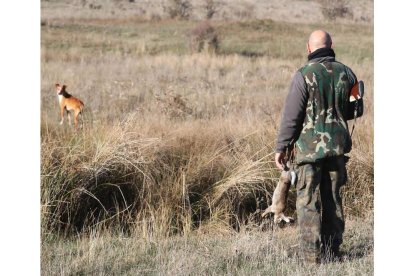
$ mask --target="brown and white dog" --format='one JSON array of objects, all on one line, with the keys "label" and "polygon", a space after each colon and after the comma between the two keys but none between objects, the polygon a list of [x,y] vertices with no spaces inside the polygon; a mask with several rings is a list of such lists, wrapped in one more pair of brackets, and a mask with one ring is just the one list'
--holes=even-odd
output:
[{"label": "brown and white dog", "polygon": [[274,213],[274,221],[277,225],[283,221],[286,223],[290,223],[294,221],[294,218],[285,216],[283,212],[285,211],[287,204],[287,199],[290,186],[295,183],[296,179],[296,173],[292,170],[286,170],[281,173],[279,180],[273,194],[272,199],[272,204],[266,209],[262,215],[262,218],[269,213]]},{"label": "brown and white dog", "polygon": [[62,125],[64,120],[64,113],[66,109],[66,111],[68,119],[68,123],[71,124],[70,113],[70,111],[74,111],[74,120],[75,128],[77,128],[78,124],[78,118],[80,114],[81,114],[84,107],[84,105],[82,101],[71,95],[66,91],[66,85],[61,85],[57,83],[55,85],[59,101],[61,116],[61,120],[60,124]]}]

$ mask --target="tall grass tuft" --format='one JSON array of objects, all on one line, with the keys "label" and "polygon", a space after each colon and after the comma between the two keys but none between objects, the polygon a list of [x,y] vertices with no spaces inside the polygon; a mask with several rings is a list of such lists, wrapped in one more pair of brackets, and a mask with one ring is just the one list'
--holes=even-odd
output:
[{"label": "tall grass tuft", "polygon": [[[139,122],[139,118],[132,115],[115,125],[86,129],[79,135],[61,130],[43,130],[42,149],[42,227],[47,233],[56,230],[60,233],[67,234],[85,231],[100,226],[119,229],[129,230],[139,227],[142,233],[162,232],[158,235],[167,236],[196,229],[203,223],[214,223],[214,219],[225,221],[228,227],[239,227],[239,223],[251,212],[256,210],[258,194],[265,196],[267,191],[274,185],[274,180],[269,174],[269,145],[259,144],[253,148],[245,148],[240,143],[246,145],[258,137],[259,133],[243,135],[243,142],[229,133],[219,131],[223,126],[206,126],[202,121],[180,126],[181,122],[165,121],[154,126],[154,122]],[[163,129],[163,133],[150,137],[143,131],[152,127]],[[223,215],[223,210],[229,211],[230,215]]]}]

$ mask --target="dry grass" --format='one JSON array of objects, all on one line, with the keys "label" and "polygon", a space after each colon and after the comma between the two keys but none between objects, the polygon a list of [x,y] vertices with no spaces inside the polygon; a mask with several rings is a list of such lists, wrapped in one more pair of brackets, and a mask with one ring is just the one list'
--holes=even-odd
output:
[{"label": "dry grass", "polygon": [[[311,30],[322,27],[332,32],[338,59],[352,67],[359,78],[365,81],[366,93],[365,116],[358,121],[354,135],[354,148],[349,166],[349,183],[343,190],[346,215],[354,217],[367,217],[373,210],[373,28],[366,24],[294,24],[269,20],[233,21],[215,21],[214,26],[221,39],[218,55],[191,54],[187,46],[187,34],[199,23],[193,21],[147,20],[141,17],[105,16],[105,10],[109,2],[103,2],[101,17],[84,17],[85,11],[73,5],[74,18],[51,16],[49,10],[67,5],[58,1],[54,3],[42,2],[45,22],[42,27],[41,110],[41,166],[42,270],[45,274],[95,273],[158,274],[201,271],[212,274],[246,274],[255,269],[265,272],[273,271],[306,273],[291,262],[282,261],[281,267],[271,261],[274,256],[279,256],[282,244],[277,243],[266,245],[269,240],[263,239],[250,254],[246,249],[242,255],[231,249],[240,237],[247,247],[262,235],[257,229],[266,229],[271,220],[259,221],[256,211],[267,207],[279,175],[272,162],[272,153],[284,100],[293,73],[305,60],[305,42]],[[79,133],[67,126],[59,127],[59,112],[53,86],[56,82],[68,84],[68,92],[85,102],[84,127]],[[368,272],[372,271],[371,235],[361,233],[361,244],[368,243],[365,257],[355,259],[344,265],[351,269],[356,263]],[[202,268],[190,265],[209,256],[223,256],[222,261],[208,263]],[[206,252],[191,256],[191,247],[203,248],[205,243]],[[290,243],[288,232],[280,231],[280,242]],[[288,214],[294,213],[294,196],[290,196]],[[235,230],[246,231],[255,232],[240,236],[231,236]],[[339,271],[343,265],[333,264],[329,271]],[[113,255],[101,255],[102,250],[111,251],[115,248]],[[187,256],[187,260],[178,260],[176,254]],[[330,274],[314,268],[315,273]],[[223,235],[215,239],[211,234]],[[261,6],[255,8],[255,13],[261,10]],[[154,271],[155,264],[161,268]]]},{"label": "dry grass", "polygon": [[166,239],[159,239],[155,237],[142,237],[140,230],[131,235],[119,234],[115,235],[102,231],[95,232],[69,240],[59,240],[55,242],[46,242],[42,248],[42,275],[53,275],[57,273],[61,275],[90,275],[235,275],[373,275],[373,221],[371,216],[365,220],[355,219],[348,223],[343,246],[345,253],[344,262],[333,262],[320,265],[300,265],[297,261],[283,257],[283,251],[292,244],[297,243],[297,234],[295,228],[287,228],[264,232],[258,231],[246,231],[242,229],[239,233],[231,235],[220,233],[210,234],[196,233],[186,236],[177,236]]}]

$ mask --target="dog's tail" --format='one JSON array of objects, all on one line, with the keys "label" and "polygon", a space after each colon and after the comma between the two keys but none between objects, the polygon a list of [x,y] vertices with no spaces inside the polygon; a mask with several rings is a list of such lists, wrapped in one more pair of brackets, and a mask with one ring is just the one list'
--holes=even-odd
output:
[{"label": "dog's tail", "polygon": [[80,113],[82,113],[84,108],[84,103],[80,100],[79,99],[80,105]]},{"label": "dog's tail", "polygon": [[93,124],[93,113],[91,108],[89,105],[87,106],[84,105],[82,101],[81,103],[80,114],[81,115],[80,118],[82,120],[82,124],[84,124],[88,127],[91,127]]}]

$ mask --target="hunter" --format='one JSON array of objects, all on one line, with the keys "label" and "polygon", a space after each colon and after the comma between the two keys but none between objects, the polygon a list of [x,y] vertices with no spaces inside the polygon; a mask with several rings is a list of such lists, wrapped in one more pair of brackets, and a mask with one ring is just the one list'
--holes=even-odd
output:
[{"label": "hunter", "polygon": [[357,78],[350,68],[336,60],[331,37],[328,33],[322,30],[317,30],[311,33],[307,44],[308,62],[295,73],[286,99],[276,145],[275,163],[278,169],[286,170],[288,151],[294,151],[293,168],[297,175],[297,198],[296,205],[299,230],[299,245],[290,247],[286,252],[288,256],[296,256],[305,261],[319,264],[324,257],[340,257],[340,246],[343,240],[344,220],[341,196],[339,190],[346,183],[347,177],[346,164],[348,157],[343,155],[350,152],[352,143],[347,121],[353,118],[349,105],[351,89],[358,83]]}]

